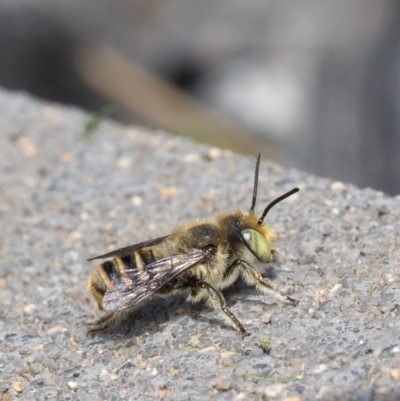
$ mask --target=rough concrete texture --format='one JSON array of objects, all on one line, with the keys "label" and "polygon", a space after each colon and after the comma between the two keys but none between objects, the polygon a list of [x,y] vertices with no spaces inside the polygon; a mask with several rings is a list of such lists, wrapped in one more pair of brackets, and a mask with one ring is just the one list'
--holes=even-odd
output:
[{"label": "rough concrete texture", "polygon": [[297,185],[302,192],[277,205],[268,216],[268,223],[277,230],[280,260],[267,273],[281,288],[300,300],[298,307],[278,304],[243,285],[225,292],[228,304],[252,335],[244,339],[219,320],[216,312],[188,304],[180,297],[149,302],[132,319],[106,335],[88,339],[83,324],[94,319],[86,284],[95,263],[85,262],[88,257],[170,232],[176,224],[224,211],[250,207],[255,160],[199,145],[161,133],[103,122],[90,138],[83,137],[84,127],[89,117],[81,111],[39,102],[25,95],[0,91],[0,189],[0,390],[3,400],[153,400],[282,400],[394,400],[400,398],[400,284],[399,271],[400,249],[400,200],[378,192],[320,178],[292,169],[286,170],[263,159],[260,170],[258,211],[275,197]]}]

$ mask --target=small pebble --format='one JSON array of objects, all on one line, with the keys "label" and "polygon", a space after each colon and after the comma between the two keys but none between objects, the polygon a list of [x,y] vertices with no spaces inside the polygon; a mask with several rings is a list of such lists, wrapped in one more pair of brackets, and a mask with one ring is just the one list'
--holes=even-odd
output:
[{"label": "small pebble", "polygon": [[77,387],[77,383],[72,381],[69,381],[68,383],[68,387],[72,390],[74,391]]},{"label": "small pebble", "polygon": [[28,304],[24,309],[24,312],[28,314],[30,314],[36,309],[36,305],[31,303],[32,304]]},{"label": "small pebble", "polygon": [[346,191],[348,189],[346,185],[343,182],[337,181],[334,182],[330,184],[330,189],[334,191]]},{"label": "small pebble", "polygon": [[142,205],[143,203],[143,198],[139,196],[132,196],[131,201],[131,202],[133,206],[138,207]]},{"label": "small pebble", "polygon": [[228,391],[231,387],[231,381],[228,379],[223,379],[217,378],[215,382],[215,388],[222,391]]},{"label": "small pebble", "polygon": [[331,213],[336,216],[337,216],[341,213],[340,212],[339,208],[335,207],[331,209]]},{"label": "small pebble", "polygon": [[22,388],[20,383],[19,382],[15,382],[14,384],[13,382],[12,388],[14,392],[19,394],[22,393]]},{"label": "small pebble", "polygon": [[133,163],[132,159],[128,157],[123,156],[117,159],[117,168],[122,169],[120,170],[125,170],[130,168],[131,167]]},{"label": "small pebble", "polygon": [[393,379],[397,381],[399,381],[400,379],[400,369],[398,368],[393,368],[390,370],[390,374],[392,378]]}]

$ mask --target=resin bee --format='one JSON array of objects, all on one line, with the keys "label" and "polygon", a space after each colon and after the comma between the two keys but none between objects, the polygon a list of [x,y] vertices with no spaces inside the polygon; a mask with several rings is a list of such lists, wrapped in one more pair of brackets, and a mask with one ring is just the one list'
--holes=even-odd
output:
[{"label": "resin bee", "polygon": [[244,337],[249,335],[240,322],[228,308],[221,290],[231,285],[241,276],[247,284],[255,286],[258,291],[268,294],[280,301],[297,305],[298,301],[279,290],[273,282],[263,277],[253,265],[258,262],[267,263],[276,259],[276,252],[274,248],[275,234],[264,222],[264,218],[273,206],[300,190],[296,187],[270,203],[259,218],[255,215],[260,158],[260,154],[257,159],[252,202],[249,212],[238,211],[233,214],[223,214],[217,217],[195,221],[177,228],[172,234],[142,242],[89,259],[112,258],[99,266],[93,273],[87,286],[97,302],[100,309],[105,311],[103,317],[89,325],[88,336],[109,330],[135,309],[152,296],[166,297],[183,292],[187,294],[187,298],[194,302],[202,301],[211,308],[219,310],[228,323]]}]

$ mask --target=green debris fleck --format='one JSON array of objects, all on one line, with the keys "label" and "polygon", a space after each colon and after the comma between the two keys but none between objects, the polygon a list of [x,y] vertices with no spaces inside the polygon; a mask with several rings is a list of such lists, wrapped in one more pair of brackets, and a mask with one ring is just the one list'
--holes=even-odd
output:
[{"label": "green debris fleck", "polygon": [[192,348],[198,348],[199,342],[200,342],[198,337],[196,336],[192,336],[187,344],[182,346],[182,349],[185,350]]},{"label": "green debris fleck", "polygon": [[270,339],[266,336],[264,335],[259,336],[260,346],[264,353],[269,354],[271,350],[271,343]]},{"label": "green debris fleck", "polygon": [[103,120],[111,114],[117,110],[117,109],[116,105],[111,104],[113,105],[108,105],[92,114],[92,115],[89,120],[85,125],[84,131],[83,134],[84,138],[89,138],[94,132],[97,128],[101,122]]}]

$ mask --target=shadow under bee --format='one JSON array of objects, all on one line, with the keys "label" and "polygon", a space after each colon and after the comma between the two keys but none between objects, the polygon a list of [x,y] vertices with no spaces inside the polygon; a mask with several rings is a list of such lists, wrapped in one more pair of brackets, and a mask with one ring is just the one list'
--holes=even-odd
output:
[{"label": "shadow under bee", "polygon": [[[186,301],[186,296],[183,294],[179,294],[172,297],[166,298],[161,302],[156,296],[137,309],[126,313],[120,324],[115,326],[110,330],[110,334],[125,337],[140,337],[146,333],[155,334],[162,332],[167,325],[187,321],[188,318],[194,321],[201,322],[205,322],[212,327],[229,331],[229,324],[223,322],[216,312],[211,316],[205,307],[205,302],[191,303]],[[259,295],[254,300],[255,292],[240,279],[235,284],[223,290],[224,295],[228,306],[234,308],[237,303],[246,303],[249,305],[263,305],[266,309],[274,307],[275,302],[264,302],[269,300]],[[275,267],[270,267],[264,271],[264,276],[268,278],[273,279],[277,277],[277,273]],[[176,331],[176,335],[182,334]]]}]

